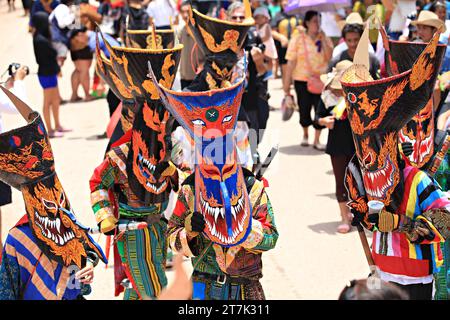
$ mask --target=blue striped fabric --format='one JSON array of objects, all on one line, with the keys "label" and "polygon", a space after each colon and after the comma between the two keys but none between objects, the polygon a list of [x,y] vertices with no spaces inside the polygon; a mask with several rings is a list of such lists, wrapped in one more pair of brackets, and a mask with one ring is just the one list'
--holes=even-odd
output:
[{"label": "blue striped fabric", "polygon": [[[32,300],[56,300],[61,299],[74,300],[80,293],[80,289],[68,289],[68,282],[72,279],[67,268],[62,265],[48,259],[41,251],[36,244],[35,238],[28,224],[12,228],[6,240],[2,257],[2,263],[0,267],[0,300],[15,300],[19,299]],[[24,292],[22,291],[26,284],[26,288]],[[30,279],[31,274],[33,274],[32,278]]]}]

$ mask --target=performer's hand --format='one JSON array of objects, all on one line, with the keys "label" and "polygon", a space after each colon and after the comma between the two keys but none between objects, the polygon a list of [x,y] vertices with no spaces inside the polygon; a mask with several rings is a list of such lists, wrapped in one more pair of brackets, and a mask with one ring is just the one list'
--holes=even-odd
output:
[{"label": "performer's hand", "polygon": [[400,217],[398,214],[392,213],[384,209],[383,208],[379,214],[370,214],[368,218],[369,222],[370,222],[376,225],[376,226],[380,232],[391,232],[397,229],[398,229],[400,221]]},{"label": "performer's hand", "polygon": [[195,233],[195,236],[196,235],[204,230],[206,224],[203,216],[199,211],[198,213],[197,211],[187,217],[185,221],[185,227],[187,232],[190,233]]},{"label": "performer's hand", "polygon": [[414,221],[412,231],[406,233],[407,236],[409,241],[414,244],[419,244],[423,242],[425,240],[431,241],[435,238],[435,234],[431,231],[427,224],[419,220],[415,220],[417,221]]},{"label": "performer's hand", "polygon": [[400,143],[399,146],[400,152],[401,152],[407,157],[409,157],[413,152],[413,145],[409,142],[402,142],[404,143]]},{"label": "performer's hand", "polygon": [[114,235],[114,229],[115,229],[118,222],[119,221],[115,218],[116,217],[110,216],[100,222],[100,232],[106,235]]},{"label": "performer's hand", "polygon": [[352,226],[357,227],[361,224],[364,220],[365,215],[364,214],[360,212],[355,209],[351,208],[350,210],[352,214],[353,217],[351,223]]},{"label": "performer's hand", "polygon": [[94,266],[90,264],[89,263],[86,267],[79,271],[75,274],[75,279],[80,280],[81,283],[86,284],[90,284],[93,282],[94,276]]}]

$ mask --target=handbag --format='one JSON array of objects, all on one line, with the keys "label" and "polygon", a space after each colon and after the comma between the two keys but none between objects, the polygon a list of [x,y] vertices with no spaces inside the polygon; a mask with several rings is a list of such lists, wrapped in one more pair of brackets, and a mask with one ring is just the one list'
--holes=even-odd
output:
[{"label": "handbag", "polygon": [[313,73],[312,70],[309,58],[309,56],[306,43],[305,34],[306,33],[302,32],[302,37],[305,50],[306,65],[307,65],[310,76],[307,81],[307,89],[310,93],[315,94],[321,94],[324,88],[324,84],[323,83],[320,79],[319,75]]},{"label": "handbag", "polygon": [[295,103],[292,96],[285,96],[282,101],[281,109],[282,117],[282,121],[288,121],[292,116],[294,112],[295,107]]}]

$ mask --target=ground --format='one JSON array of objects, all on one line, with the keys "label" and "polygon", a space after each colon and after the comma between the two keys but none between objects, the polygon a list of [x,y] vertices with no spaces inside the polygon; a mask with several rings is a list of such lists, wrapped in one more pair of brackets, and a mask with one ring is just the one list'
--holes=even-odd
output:
[{"label": "ground", "polygon": [[[336,299],[349,280],[366,277],[370,272],[356,231],[343,235],[336,232],[339,221],[339,209],[334,194],[334,180],[329,156],[310,147],[300,147],[301,131],[297,113],[287,122],[282,122],[279,108],[283,94],[280,80],[272,80],[270,84],[270,104],[276,108],[270,115],[267,132],[261,146],[261,154],[265,156],[273,145],[279,144],[279,152],[266,175],[271,185],[267,190],[275,212],[276,223],[280,236],[275,249],[263,255],[263,285],[268,299]],[[95,136],[104,132],[109,117],[106,99],[86,103],[66,104],[61,107],[62,125],[75,129],[63,138],[51,140],[58,175],[78,217],[85,225],[94,225],[95,221],[90,204],[89,180],[95,168],[102,160],[107,140],[96,140]],[[34,57],[31,34],[27,32],[28,19],[23,17],[21,9],[8,14],[5,0],[0,5],[0,45],[0,71],[6,70],[9,63],[14,62],[28,65],[32,72],[26,79],[29,104],[32,109],[42,112],[42,91],[37,78],[37,65]],[[96,268],[95,281],[90,299],[119,299],[113,295],[113,268],[100,265]],[[14,190],[13,203],[2,208],[3,242],[8,231],[25,212],[21,192]],[[61,93],[64,99],[69,99],[71,93],[70,76],[74,66],[69,56],[62,70],[63,77],[59,79]],[[3,120],[7,128],[11,129],[24,124],[20,116],[4,115]],[[326,142],[326,130],[321,139]],[[103,235],[99,242],[104,245]],[[84,95],[80,87],[79,94]]]}]

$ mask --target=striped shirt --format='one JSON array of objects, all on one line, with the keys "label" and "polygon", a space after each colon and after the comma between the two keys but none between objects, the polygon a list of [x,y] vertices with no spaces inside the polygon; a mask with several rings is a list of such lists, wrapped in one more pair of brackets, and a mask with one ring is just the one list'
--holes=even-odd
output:
[{"label": "striped shirt", "polygon": [[11,229],[7,237],[2,257],[2,261],[0,269],[0,300],[17,300],[21,299],[28,300],[75,300],[81,293],[81,289],[74,285],[71,290],[70,281],[74,279],[73,275],[76,270],[71,273],[70,269],[54,261],[48,259],[42,252],[36,243],[35,238],[28,223]]},{"label": "striped shirt", "polygon": [[[434,239],[430,241],[424,241],[420,244],[414,244],[410,243],[405,234],[398,232],[392,232],[384,233],[375,231],[373,235],[372,252],[375,263],[383,273],[392,274],[391,279],[399,279],[395,282],[410,283],[417,283],[425,280],[432,274],[438,271],[443,262],[443,258],[440,245],[443,237],[433,228],[436,235]],[[450,209],[450,202],[443,193],[428,176],[426,173],[410,166],[406,166],[403,172],[404,176],[404,196],[402,202],[397,211],[398,214],[405,214],[410,218],[415,220],[419,219],[423,219],[422,213],[432,209],[443,208]]]}]

